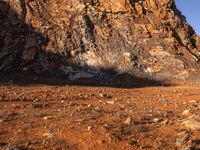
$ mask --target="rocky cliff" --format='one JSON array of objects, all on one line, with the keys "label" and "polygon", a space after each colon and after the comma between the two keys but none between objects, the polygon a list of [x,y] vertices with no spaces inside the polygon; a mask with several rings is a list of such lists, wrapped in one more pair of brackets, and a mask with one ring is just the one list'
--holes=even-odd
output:
[{"label": "rocky cliff", "polygon": [[128,73],[139,76],[157,79],[185,79],[198,71],[200,55],[200,39],[195,33],[191,26],[187,23],[185,17],[177,9],[174,0],[0,0],[0,71],[22,71],[45,72],[55,73],[56,72],[63,73],[74,79],[79,76],[88,77],[93,77],[98,76],[101,70],[112,70],[118,73]]}]

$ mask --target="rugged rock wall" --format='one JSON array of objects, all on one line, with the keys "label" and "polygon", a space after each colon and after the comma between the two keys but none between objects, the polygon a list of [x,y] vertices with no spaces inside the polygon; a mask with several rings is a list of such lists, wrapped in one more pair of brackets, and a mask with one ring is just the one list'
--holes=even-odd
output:
[{"label": "rugged rock wall", "polygon": [[70,75],[81,69],[90,74],[98,74],[100,69],[110,69],[120,73],[127,72],[139,76],[159,79],[172,78],[184,79],[199,69],[200,51],[200,39],[195,33],[191,26],[188,25],[184,17],[176,8],[174,0],[78,0],[0,0],[0,71],[6,71],[17,70],[41,72],[47,71],[50,72],[61,72]]}]

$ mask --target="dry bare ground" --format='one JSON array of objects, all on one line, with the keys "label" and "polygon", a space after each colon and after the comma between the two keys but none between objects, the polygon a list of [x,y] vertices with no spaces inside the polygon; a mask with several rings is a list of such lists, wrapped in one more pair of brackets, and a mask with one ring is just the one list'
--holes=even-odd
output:
[{"label": "dry bare ground", "polygon": [[199,119],[200,99],[199,85],[186,84],[178,86],[173,85],[169,86],[150,85],[146,83],[142,86],[123,87],[91,85],[93,84],[76,85],[72,83],[59,84],[64,80],[53,78],[26,77],[16,76],[14,73],[11,78],[7,76],[1,76],[0,95],[0,149],[19,150],[49,150],[88,149],[95,150],[100,149],[104,150],[139,149],[158,149],[162,150],[183,149],[200,149]]}]

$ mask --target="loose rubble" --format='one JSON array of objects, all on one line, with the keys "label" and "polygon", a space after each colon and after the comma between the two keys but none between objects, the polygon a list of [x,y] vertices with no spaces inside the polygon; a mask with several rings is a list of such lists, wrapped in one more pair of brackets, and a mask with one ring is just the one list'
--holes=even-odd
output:
[{"label": "loose rubble", "polygon": [[[43,84],[46,78],[38,78],[40,84],[27,84],[27,77],[21,77],[14,80],[12,75],[13,82],[8,84],[3,84],[0,77],[0,149],[17,148],[36,149],[41,150],[50,148],[55,149],[96,149],[96,148],[121,150],[142,149],[200,149],[200,125],[199,121],[200,117],[196,106],[200,101],[199,85],[165,86],[150,86],[147,84],[143,87],[128,88],[111,86],[111,87],[90,85],[89,82],[86,86],[74,85],[69,82],[65,84],[70,86],[61,85],[65,79],[61,79],[55,83],[55,79],[51,78]],[[27,101],[16,100],[16,95],[20,95]],[[5,76],[4,81],[6,81],[8,76]]]}]

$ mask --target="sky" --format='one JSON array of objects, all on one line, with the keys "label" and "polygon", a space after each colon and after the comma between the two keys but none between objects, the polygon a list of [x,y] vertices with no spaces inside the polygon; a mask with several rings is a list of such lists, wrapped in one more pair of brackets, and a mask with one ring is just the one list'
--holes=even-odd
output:
[{"label": "sky", "polygon": [[198,35],[200,36],[200,0],[175,0],[176,2],[177,7],[182,13],[186,18],[189,24],[193,27],[197,34]]}]

